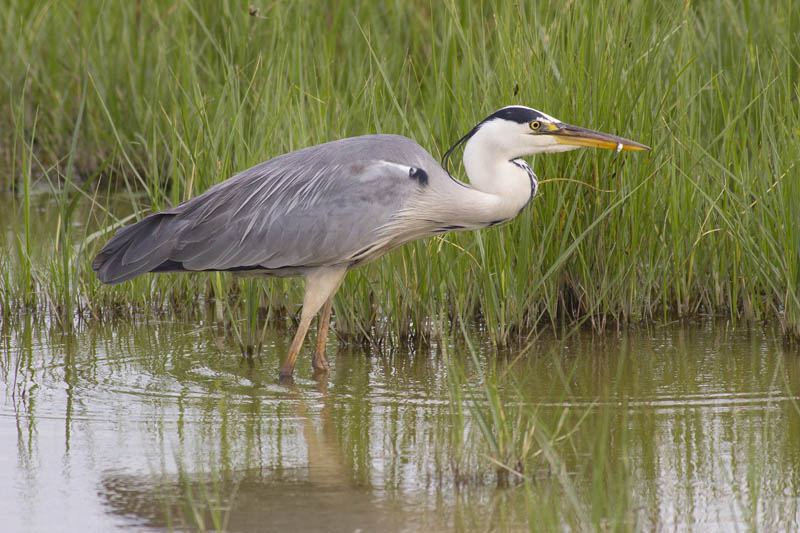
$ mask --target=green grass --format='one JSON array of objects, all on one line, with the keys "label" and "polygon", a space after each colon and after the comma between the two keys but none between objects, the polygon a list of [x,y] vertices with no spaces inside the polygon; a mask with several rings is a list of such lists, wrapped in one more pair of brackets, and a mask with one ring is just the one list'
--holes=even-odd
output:
[{"label": "green grass", "polygon": [[[784,354],[779,340],[770,346],[751,344],[752,334],[763,339],[777,339],[775,332],[734,334],[722,328],[660,327],[598,337],[576,329],[559,341],[548,335],[546,340],[537,341],[536,357],[483,357],[471,344],[478,335],[466,330],[448,340],[467,345],[456,354],[447,354],[447,377],[451,435],[439,446],[453,455],[446,473],[470,487],[495,483],[511,494],[521,494],[528,513],[528,525],[532,531],[632,531],[669,529],[680,523],[700,523],[716,514],[716,524],[741,523],[755,530],[786,527],[783,501],[769,496],[769,485],[782,476],[772,471],[777,442],[796,440],[797,404],[792,399],[796,392],[796,370],[790,359],[775,358],[776,366],[759,372],[766,355]],[[758,416],[749,419],[736,400],[724,407],[713,399],[708,385],[723,373],[731,379],[724,389],[742,391],[759,379],[775,404],[750,411]],[[736,466],[722,465],[719,454],[705,452],[704,438],[718,443],[738,434],[747,436],[735,445]],[[715,511],[698,509],[720,499],[726,502]],[[709,484],[706,472],[715,472],[721,478]],[[715,363],[696,354],[716,353]],[[676,472],[694,479],[674,482]],[[774,465],[790,464],[791,459],[784,457]],[[683,492],[691,504],[680,502]],[[731,339],[747,339],[741,345]]]},{"label": "green grass", "polygon": [[[134,213],[134,219],[193,196],[240,170],[286,151],[346,136],[388,131],[412,137],[437,156],[478,121],[497,108],[514,103],[530,105],[572,123],[623,135],[653,146],[652,153],[626,154],[589,150],[536,158],[532,164],[543,183],[533,205],[506,227],[414,243],[349,276],[335,303],[336,331],[345,338],[421,342],[436,337],[437,318],[480,318],[497,346],[530,337],[537,326],[584,319],[599,328],[614,324],[710,314],[736,320],[779,320],[787,337],[800,338],[800,232],[798,228],[800,136],[800,15],[792,2],[546,2],[257,2],[258,14],[250,16],[247,2],[67,2],[7,0],[0,16],[2,72],[0,76],[0,176],[14,192],[16,238],[5,237],[0,293],[5,318],[22,309],[55,310],[65,325],[71,316],[95,319],[146,312],[184,312],[190,302],[229,296],[245,316],[253,317],[252,287],[212,275],[143,277],[120,287],[100,286],[88,264],[110,234],[94,234]],[[260,301],[273,318],[295,314],[301,297],[300,283],[278,279],[264,284]],[[50,186],[59,218],[49,232],[30,225],[32,185],[39,181]]]}]

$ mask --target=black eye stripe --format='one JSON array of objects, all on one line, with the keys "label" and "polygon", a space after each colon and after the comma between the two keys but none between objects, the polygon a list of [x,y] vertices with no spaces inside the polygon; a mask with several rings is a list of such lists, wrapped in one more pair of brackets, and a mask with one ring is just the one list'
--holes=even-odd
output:
[{"label": "black eye stripe", "polygon": [[497,111],[485,119],[483,122],[489,121],[495,118],[499,118],[523,124],[529,124],[533,121],[540,121],[545,118],[541,113],[533,109],[521,106],[512,106]]},{"label": "black eye stripe", "polygon": [[534,121],[545,121],[550,119],[535,109],[522,106],[511,106],[499,110],[493,113],[475,126],[471,130],[452,145],[445,153],[442,158],[442,165],[449,175],[448,164],[450,154],[460,145],[468,141],[485,123],[498,118],[507,120],[521,124],[529,124]]}]

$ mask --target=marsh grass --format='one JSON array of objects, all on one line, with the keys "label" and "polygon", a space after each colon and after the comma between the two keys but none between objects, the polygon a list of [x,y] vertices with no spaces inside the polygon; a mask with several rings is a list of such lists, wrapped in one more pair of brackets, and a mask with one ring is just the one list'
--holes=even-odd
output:
[{"label": "marsh grass", "polygon": [[[575,367],[564,361],[565,340],[553,343],[547,352],[536,356],[552,359],[559,379],[563,384],[563,397],[549,398],[549,406],[542,406],[536,390],[532,390],[522,360],[483,360],[472,343],[475,333],[462,328],[453,341],[464,348],[460,358],[446,352],[449,408],[449,432],[440,445],[450,457],[450,462],[442,465],[443,475],[459,486],[496,486],[500,494],[521,498],[527,513],[526,520],[529,528],[536,531],[589,530],[635,530],[654,525],[639,506],[634,487],[640,480],[628,457],[635,455],[635,450],[627,445],[630,422],[625,410],[609,399],[620,393],[609,386],[592,402],[582,405],[580,401],[573,406],[576,391],[570,390]],[[616,360],[616,372],[621,372],[629,363],[624,356]],[[563,336],[568,340],[579,331],[573,329]],[[610,455],[620,460],[607,460]]]},{"label": "marsh grass", "polygon": [[[436,156],[490,111],[512,102],[535,106],[566,121],[631,137],[654,147],[647,155],[588,150],[534,159],[533,166],[543,182],[534,204],[505,227],[417,242],[349,275],[335,303],[336,332],[346,341],[427,343],[436,338],[435,317],[481,319],[496,346],[527,339],[537,327],[581,319],[596,327],[708,314],[746,321],[778,319],[788,338],[800,338],[800,232],[797,228],[799,143],[800,15],[791,2],[662,3],[657,1],[562,3],[457,2],[333,3],[325,6],[307,1],[249,6],[233,2],[103,3],[8,0],[0,20],[4,71],[0,76],[0,149],[18,218],[6,243],[15,252],[2,254],[4,317],[20,309],[53,310],[69,325],[71,315],[95,319],[159,312],[186,312],[201,303],[244,318],[251,334],[258,307],[270,317],[295,316],[301,300],[299,283],[280,279],[256,285],[224,275],[146,276],[116,288],[99,285],[88,265],[116,226],[194,196],[232,174],[280,153],[336,138],[378,132],[401,133],[417,140]],[[60,217],[55,228],[32,227],[31,194],[38,182],[49,184]]]},{"label": "marsh grass", "polygon": [[[205,468],[189,467],[179,461],[177,480],[163,479],[156,487],[160,516],[152,518],[164,523],[167,530],[216,531],[227,531],[231,510],[235,502],[239,486],[239,481],[230,479],[232,475],[213,469],[206,473]],[[215,464],[212,460],[209,464]]]},{"label": "marsh grass", "polygon": [[[449,473],[466,485],[495,484],[502,493],[513,494],[521,492],[527,514],[527,525],[533,531],[634,531],[669,528],[684,519],[685,509],[672,514],[668,502],[663,510],[652,502],[661,498],[648,494],[641,481],[662,479],[658,464],[664,457],[653,459],[650,447],[658,445],[653,441],[639,442],[638,432],[649,425],[628,403],[630,367],[636,365],[634,349],[613,349],[605,371],[615,375],[613,380],[607,375],[591,388],[596,394],[592,402],[570,385],[584,379],[572,374],[577,371],[586,374],[587,359],[570,361],[564,356],[566,341],[556,342],[536,357],[552,360],[556,378],[563,386],[563,398],[549,398],[549,406],[543,406],[539,392],[532,388],[521,361],[504,362],[479,358],[470,342],[475,334],[462,330],[462,341],[467,348],[463,358],[448,358],[447,371],[452,437],[444,447],[455,456]],[[783,521],[763,511],[775,503],[765,495],[764,475],[769,470],[770,455],[763,443],[775,438],[775,426],[767,422],[743,442],[746,467],[737,472],[729,472],[723,483],[728,506],[717,519],[737,521],[756,529],[768,528],[770,520]],[[775,390],[791,391],[792,387],[782,370],[773,375]],[[693,465],[701,471],[717,461],[710,457]],[[464,390],[475,390],[477,394],[465,397]],[[567,339],[576,332],[566,332]],[[658,471],[647,474],[652,467]]]}]

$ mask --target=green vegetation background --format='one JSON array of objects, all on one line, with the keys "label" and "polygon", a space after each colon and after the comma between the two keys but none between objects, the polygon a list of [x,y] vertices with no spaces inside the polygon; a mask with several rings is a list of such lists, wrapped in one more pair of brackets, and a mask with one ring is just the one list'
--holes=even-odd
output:
[{"label": "green vegetation background", "polygon": [[[356,338],[430,338],[447,319],[480,317],[495,343],[503,344],[546,324],[586,319],[595,326],[711,314],[735,320],[778,320],[787,337],[800,338],[800,192],[797,164],[800,154],[800,12],[792,1],[686,1],[508,2],[504,1],[276,2],[111,2],[3,0],[0,18],[0,174],[13,216],[0,253],[0,300],[5,320],[24,310],[54,313],[61,321],[204,308],[190,304],[225,300],[239,306],[257,296],[271,316],[291,316],[299,309],[301,282],[273,280],[260,286],[214,274],[147,276],[118,287],[101,286],[90,271],[90,260],[112,233],[103,231],[191,197],[240,170],[286,151],[346,136],[389,131],[413,138],[436,156],[494,109],[511,104],[529,105],[571,123],[619,134],[654,147],[648,154],[588,150],[534,158],[533,166],[543,183],[533,205],[506,227],[418,242],[350,275],[335,304],[337,333]],[[58,215],[43,224],[42,204],[50,204]]]}]

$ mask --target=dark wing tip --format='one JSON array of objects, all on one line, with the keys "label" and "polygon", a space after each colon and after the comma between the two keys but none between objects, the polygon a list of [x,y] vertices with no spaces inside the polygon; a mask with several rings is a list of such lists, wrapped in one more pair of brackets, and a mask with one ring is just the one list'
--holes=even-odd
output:
[{"label": "dark wing tip", "polygon": [[98,272],[109,257],[105,253],[101,252],[93,259],[91,263],[91,267],[94,272]]}]

